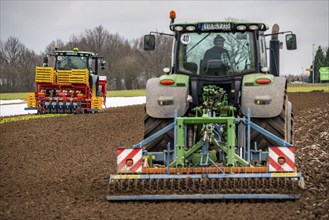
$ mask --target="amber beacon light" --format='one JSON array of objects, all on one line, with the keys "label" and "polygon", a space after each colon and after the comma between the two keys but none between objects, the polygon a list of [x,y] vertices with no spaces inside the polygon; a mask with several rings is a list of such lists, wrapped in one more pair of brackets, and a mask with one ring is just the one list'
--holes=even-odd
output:
[{"label": "amber beacon light", "polygon": [[170,13],[170,17],[172,22],[174,22],[174,21],[176,17],[176,12],[173,10],[171,10]]}]

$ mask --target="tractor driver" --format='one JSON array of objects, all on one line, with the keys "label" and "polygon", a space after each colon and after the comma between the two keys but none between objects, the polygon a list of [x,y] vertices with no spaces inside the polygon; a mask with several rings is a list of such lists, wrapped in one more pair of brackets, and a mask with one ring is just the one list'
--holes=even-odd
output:
[{"label": "tractor driver", "polygon": [[68,57],[67,62],[64,66],[65,69],[77,69],[77,67],[71,62],[71,58],[69,58]]},{"label": "tractor driver", "polygon": [[217,34],[217,35],[214,39],[214,46],[206,51],[204,55],[203,61],[204,67],[206,74],[213,75],[225,75],[227,70],[230,68],[230,58],[228,52],[224,47],[224,42],[225,40],[221,35]]}]

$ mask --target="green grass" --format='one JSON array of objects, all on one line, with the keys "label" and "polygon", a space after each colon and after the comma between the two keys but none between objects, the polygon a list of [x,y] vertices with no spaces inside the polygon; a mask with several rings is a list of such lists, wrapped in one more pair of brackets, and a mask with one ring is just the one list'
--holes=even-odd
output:
[{"label": "green grass", "polygon": [[307,83],[303,84],[288,84],[288,89],[287,87],[288,92],[303,92],[320,91],[329,92],[329,85],[328,83],[322,84],[312,84]]},{"label": "green grass", "polygon": [[3,124],[13,122],[25,120],[29,120],[41,118],[59,117],[62,116],[69,116],[73,114],[44,114],[42,115],[26,115],[20,116],[4,117],[0,117],[0,124]]},{"label": "green grass", "polygon": [[26,100],[27,98],[27,93],[0,93],[0,100],[10,100],[19,99]]},{"label": "green grass", "polygon": [[141,96],[145,96],[146,94],[146,90],[142,89],[138,90],[124,90],[108,91],[107,93],[107,97],[130,97]]}]

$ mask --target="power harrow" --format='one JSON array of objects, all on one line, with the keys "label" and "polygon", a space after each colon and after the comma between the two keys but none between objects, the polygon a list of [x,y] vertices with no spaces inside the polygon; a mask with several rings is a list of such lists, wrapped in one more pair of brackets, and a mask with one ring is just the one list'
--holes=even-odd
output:
[{"label": "power harrow", "polygon": [[[295,150],[293,145],[279,138],[251,121],[249,110],[247,116],[239,116],[236,108],[229,104],[227,92],[222,88],[212,85],[202,87],[202,105],[193,108],[189,115],[184,117],[177,117],[177,111],[174,112],[174,120],[163,129],[130,148],[117,148],[117,174],[109,175],[109,194],[106,199],[111,202],[116,201],[145,200],[189,200],[250,199],[272,199],[279,200],[284,199],[295,200],[300,198],[299,191],[305,185],[301,173],[297,171],[295,164]],[[163,134],[174,131],[174,143],[167,142],[167,148],[157,152],[149,152],[144,146]],[[277,143],[277,146],[270,146],[266,149],[258,148],[257,143],[251,143],[250,133],[253,129]]]}]

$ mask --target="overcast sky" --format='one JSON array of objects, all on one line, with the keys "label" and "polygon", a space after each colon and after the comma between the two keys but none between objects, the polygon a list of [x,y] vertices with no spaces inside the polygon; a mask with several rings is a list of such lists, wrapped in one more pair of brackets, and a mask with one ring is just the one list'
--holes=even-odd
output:
[{"label": "overcast sky", "polygon": [[[78,35],[82,33],[87,29],[92,29],[100,24],[111,33],[117,33],[128,39],[138,38],[151,31],[158,31],[169,32],[169,10],[175,10],[177,15],[176,22],[217,21],[230,17],[252,21],[266,23],[271,28],[273,24],[278,23],[281,31],[292,31],[297,35],[298,51],[281,50],[281,74],[300,74],[312,63],[312,48],[314,43],[316,48],[320,45],[324,48],[328,48],[329,40],[329,0],[297,1],[269,1],[265,0],[261,1],[160,1],[85,1],[31,1],[1,0],[1,18],[0,35],[2,41],[6,41],[10,35],[17,38],[27,47],[38,53],[42,52],[51,41],[61,39],[66,43],[73,34]],[[284,40],[282,34],[279,39]]]}]

